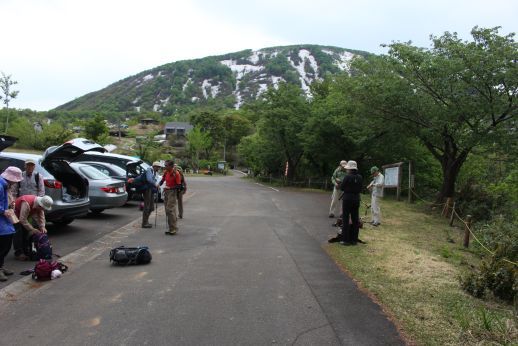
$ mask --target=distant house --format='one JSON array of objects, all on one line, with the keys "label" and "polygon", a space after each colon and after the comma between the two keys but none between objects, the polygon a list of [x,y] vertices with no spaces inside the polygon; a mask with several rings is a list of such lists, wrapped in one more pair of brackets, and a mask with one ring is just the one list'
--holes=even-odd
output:
[{"label": "distant house", "polygon": [[159,123],[159,121],[151,118],[143,118],[145,119],[141,119],[140,122],[141,125],[158,125]]},{"label": "distant house", "polygon": [[34,130],[37,132],[42,132],[43,128],[42,124],[39,122],[34,122],[33,125]]},{"label": "distant house", "polygon": [[194,126],[187,122],[170,122],[165,124],[164,133],[167,139],[170,135],[174,135],[178,137],[185,137],[186,134],[192,130]]}]

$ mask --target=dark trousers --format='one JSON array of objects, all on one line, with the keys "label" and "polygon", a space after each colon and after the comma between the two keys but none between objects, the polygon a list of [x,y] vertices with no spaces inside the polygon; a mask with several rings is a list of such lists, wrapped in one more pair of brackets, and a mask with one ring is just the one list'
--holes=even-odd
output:
[{"label": "dark trousers", "polygon": [[154,209],[154,196],[153,189],[148,189],[143,192],[144,207],[143,210],[142,225],[150,223],[149,222],[149,217],[151,213]]},{"label": "dark trousers", "polygon": [[16,256],[23,254],[28,255],[29,253],[29,249],[31,245],[29,240],[27,238],[27,232],[25,228],[19,223],[18,223],[14,225],[16,231],[13,237],[12,242],[14,251]]},{"label": "dark trousers", "polygon": [[13,240],[13,234],[9,234],[11,235],[4,235],[0,236],[0,268],[3,268],[5,258],[9,252],[10,251]]},{"label": "dark trousers", "polygon": [[[342,219],[342,241],[349,243],[355,243],[358,241],[359,227],[359,213],[360,201],[343,200],[342,205],[343,212]],[[351,225],[349,222],[349,217],[351,220]]]}]

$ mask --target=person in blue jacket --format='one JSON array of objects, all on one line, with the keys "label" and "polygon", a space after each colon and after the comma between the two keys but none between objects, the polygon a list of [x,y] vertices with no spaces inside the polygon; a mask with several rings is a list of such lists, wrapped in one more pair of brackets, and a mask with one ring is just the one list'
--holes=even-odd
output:
[{"label": "person in blue jacket", "polygon": [[11,248],[13,237],[15,230],[13,223],[14,210],[10,208],[8,194],[9,187],[21,181],[22,179],[22,172],[19,168],[11,166],[7,168],[0,176],[0,281],[6,281],[9,279],[6,277],[14,273],[4,267],[4,261]]}]

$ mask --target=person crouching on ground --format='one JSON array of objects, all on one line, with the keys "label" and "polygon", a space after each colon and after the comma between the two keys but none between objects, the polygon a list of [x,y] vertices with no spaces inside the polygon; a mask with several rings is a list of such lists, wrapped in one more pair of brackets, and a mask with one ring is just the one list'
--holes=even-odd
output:
[{"label": "person crouching on ground", "polygon": [[370,170],[371,174],[373,177],[373,181],[369,184],[367,188],[371,191],[371,209],[372,219],[371,224],[374,226],[379,226],[381,219],[381,210],[379,204],[379,198],[383,197],[383,193],[384,177],[380,172],[378,167],[374,166]]},{"label": "person crouching on ground", "polygon": [[4,261],[11,248],[13,237],[15,233],[15,228],[13,224],[16,221],[13,219],[14,211],[10,206],[8,194],[9,187],[16,184],[21,181],[22,173],[20,169],[16,167],[9,167],[0,175],[0,281],[6,281],[8,280],[7,276],[12,275],[13,271],[4,268]]},{"label": "person crouching on ground", "polygon": [[182,168],[179,166],[175,164],[174,166],[181,177],[181,188],[177,190],[177,196],[178,212],[178,216],[181,220],[183,217],[183,196],[187,191],[187,186]]},{"label": "person crouching on ground", "polygon": [[157,187],[158,189],[165,181],[166,185],[164,191],[164,203],[167,223],[168,225],[168,230],[164,233],[167,235],[172,235],[176,234],[178,230],[177,223],[177,210],[176,212],[177,196],[178,190],[182,189],[181,188],[181,176],[177,171],[172,160],[166,162],[165,171],[161,180]]},{"label": "person crouching on ground", "polygon": [[[46,222],[44,211],[52,210],[53,200],[50,196],[23,195],[25,196],[18,197],[15,202],[15,214],[18,218],[19,222],[16,226],[16,232],[13,240],[14,254],[16,259],[21,260],[28,260],[31,249],[29,239],[37,232],[48,233],[45,226]],[[39,227],[37,228],[33,227],[29,219],[30,216],[33,222]]]},{"label": "person crouching on ground", "polygon": [[[356,245],[358,241],[359,229],[359,217],[360,197],[363,181],[362,177],[359,173],[358,175],[357,162],[350,160],[345,167],[347,171],[347,173],[341,185],[341,190],[343,191],[342,206],[342,227],[341,244],[346,245]],[[351,223],[348,222],[350,218]]]},{"label": "person crouching on ground", "polygon": [[344,178],[346,174],[345,166],[348,161],[342,160],[339,165],[335,170],[332,176],[331,180],[333,187],[332,199],[329,212],[329,218],[339,217],[341,214],[341,204],[339,200],[340,192],[340,185]]}]

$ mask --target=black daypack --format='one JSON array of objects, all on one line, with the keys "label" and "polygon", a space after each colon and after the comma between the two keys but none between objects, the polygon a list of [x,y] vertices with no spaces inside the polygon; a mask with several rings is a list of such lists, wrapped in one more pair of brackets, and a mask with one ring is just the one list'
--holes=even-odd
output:
[{"label": "black daypack", "polygon": [[151,262],[152,256],[147,246],[131,247],[120,246],[120,247],[115,248],[110,251],[110,262],[116,264],[120,265],[139,264],[147,264]]},{"label": "black daypack", "polygon": [[35,251],[33,251],[31,246],[30,256],[31,260],[38,260],[42,259],[47,260],[51,260],[53,256],[52,246],[49,239],[47,233],[37,232],[31,238],[31,242],[34,246]]}]

